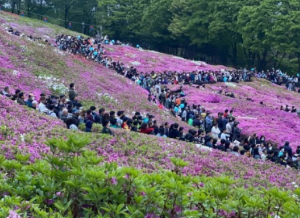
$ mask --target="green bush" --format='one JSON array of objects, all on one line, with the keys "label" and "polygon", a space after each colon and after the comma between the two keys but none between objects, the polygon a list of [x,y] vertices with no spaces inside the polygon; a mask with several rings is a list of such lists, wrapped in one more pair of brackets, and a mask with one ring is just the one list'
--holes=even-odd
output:
[{"label": "green bush", "polygon": [[80,123],[78,127],[79,129],[80,130],[85,132],[86,128],[85,123]]},{"label": "green bush", "polygon": [[149,218],[153,217],[225,217],[272,217],[276,215],[283,217],[299,217],[300,211],[299,203],[300,188],[293,193],[274,188],[267,190],[261,187],[237,187],[235,180],[223,176],[212,178],[203,176],[191,177],[182,175],[181,169],[190,163],[174,158],[170,159],[174,166],[174,172],[166,171],[151,173],[145,173],[132,167],[118,167],[116,163],[107,163],[93,151],[86,150],[85,146],[89,143],[89,136],[73,134],[67,138],[53,139],[46,141],[52,152],[42,160],[38,160],[34,163],[29,162],[30,156],[16,155],[16,160],[8,160],[0,156],[1,173],[0,180],[0,217],[6,217],[11,213],[17,212],[21,217],[51,218],[70,217],[80,217],[95,218],[107,217],[121,218],[125,217],[140,218],[145,217]]},{"label": "green bush", "polygon": [[94,123],[92,127],[92,132],[97,133],[101,133],[103,129],[103,126],[100,124]]}]

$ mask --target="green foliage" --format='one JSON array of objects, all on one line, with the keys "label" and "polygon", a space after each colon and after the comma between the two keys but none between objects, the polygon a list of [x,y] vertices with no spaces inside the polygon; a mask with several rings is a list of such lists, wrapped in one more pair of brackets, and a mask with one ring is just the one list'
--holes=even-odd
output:
[{"label": "green foliage", "polygon": [[[15,210],[22,217],[93,217],[112,217],[119,218],[132,217],[136,218],[149,216],[170,217],[228,217],[231,213],[230,217],[267,217],[271,214],[275,214],[281,217],[297,217],[299,213],[300,190],[296,189],[294,193],[273,188],[267,189],[260,187],[251,187],[247,189],[235,186],[236,181],[229,177],[224,176],[212,178],[204,176],[188,177],[175,172],[163,171],[155,173],[145,173],[134,168],[118,167],[116,163],[107,163],[95,152],[83,149],[89,142],[88,138],[81,134],[77,135],[71,134],[67,138],[51,139],[47,142],[53,152],[44,160],[38,160],[34,163],[29,162],[29,155],[16,154],[16,160],[7,160],[0,155],[1,170],[0,179],[0,217],[7,217],[10,211]],[[170,158],[176,169],[188,167],[188,163],[178,158]]]},{"label": "green foliage", "polygon": [[102,124],[100,124],[94,123],[92,127],[92,132],[99,133],[101,133],[103,129],[103,128]]},{"label": "green foliage", "polygon": [[86,129],[85,123],[80,123],[78,127],[81,131],[85,131]]}]

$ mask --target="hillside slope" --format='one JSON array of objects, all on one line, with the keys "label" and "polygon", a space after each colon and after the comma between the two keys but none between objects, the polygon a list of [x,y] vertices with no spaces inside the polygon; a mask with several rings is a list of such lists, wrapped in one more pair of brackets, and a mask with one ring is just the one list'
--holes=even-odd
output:
[{"label": "hillside slope", "polygon": [[[59,94],[65,91],[69,83],[75,82],[80,100],[87,106],[94,104],[98,107],[104,107],[108,110],[118,110],[125,109],[128,115],[134,111],[139,111],[143,114],[148,113],[154,114],[156,119],[160,121],[178,122],[188,129],[188,125],[170,116],[168,111],[160,110],[157,105],[147,102],[147,93],[139,86],[112,71],[92,62],[60,52],[54,48],[43,43],[38,43],[22,38],[12,36],[4,30],[4,26],[13,26],[26,33],[47,38],[51,41],[58,34],[65,33],[69,31],[52,25],[0,13],[1,26],[0,31],[0,87],[8,86],[14,89],[20,88],[27,93],[33,92],[36,96],[43,92],[48,94],[53,93]],[[104,156],[106,161],[115,161],[124,166],[132,166],[149,171],[153,171],[165,169],[174,169],[169,157],[178,157],[190,162],[189,166],[184,169],[184,173],[190,175],[206,174],[210,176],[224,174],[241,179],[239,184],[243,185],[247,183],[269,187],[273,185],[294,189],[293,182],[299,183],[299,172],[287,168],[288,177],[282,174],[283,167],[242,157],[238,158],[230,154],[222,153],[218,151],[206,152],[199,149],[194,145],[182,142],[145,135],[128,133],[121,130],[116,132],[116,137],[112,138],[105,135],[91,134],[92,143],[90,143],[89,148],[97,151],[99,155]],[[13,157],[19,150],[33,154],[32,160],[39,158],[50,150],[44,145],[47,138],[67,135],[70,131],[65,129],[62,122],[28,110],[1,97],[1,124],[5,135],[12,133],[12,137],[6,137],[1,139],[4,146],[3,152],[8,157]],[[189,98],[200,95],[198,88],[194,94],[187,92]]]},{"label": "hillside slope", "polygon": [[[278,147],[283,146],[286,141],[289,141],[294,150],[295,151],[299,145],[300,124],[300,120],[296,113],[291,113],[280,110],[281,106],[289,105],[289,107],[295,106],[295,108],[300,108],[300,97],[299,93],[289,91],[282,87],[273,84],[265,80],[259,79],[255,79],[254,82],[236,84],[230,83],[225,84],[221,83],[210,85],[206,85],[206,89],[202,90],[192,87],[184,87],[184,90],[187,95],[186,99],[189,104],[200,104],[206,108],[215,115],[219,112],[224,112],[225,109],[233,110],[233,113],[239,123],[243,133],[249,136],[255,134],[256,132],[259,137],[264,135],[267,141],[270,141],[277,144]],[[225,96],[225,92],[234,93],[235,98]],[[222,94],[218,93],[222,90]]]},{"label": "hillside slope", "polygon": [[[234,154],[209,149],[186,142],[120,130],[114,130],[115,136],[97,133],[75,132],[66,128],[62,121],[20,105],[0,94],[0,162],[4,176],[0,178],[0,217],[6,217],[10,214],[17,218],[16,211],[24,217],[94,217],[104,212],[103,207],[111,206],[121,208],[125,205],[125,213],[134,214],[130,202],[136,207],[140,207],[141,213],[131,217],[157,217],[151,213],[161,214],[163,209],[167,211],[178,209],[178,214],[170,217],[183,217],[181,210],[193,214],[191,207],[195,210],[211,211],[217,216],[240,210],[244,213],[252,214],[253,210],[257,211],[257,205],[261,206],[255,217],[266,217],[273,211],[283,215],[297,213],[286,208],[293,207],[299,202],[294,193],[299,194],[300,176],[299,171],[281,166],[268,161],[264,162],[243,156],[238,157]],[[27,93],[32,93],[38,98],[41,93],[52,94],[66,93],[69,82],[75,82],[79,97],[86,108],[93,105],[111,110],[124,110],[130,116],[132,112],[139,111],[144,115],[151,112],[159,122],[177,122],[185,128],[191,127],[170,115],[169,111],[159,109],[157,105],[147,101],[147,92],[139,86],[110,70],[85,59],[62,52],[44,42],[33,42],[23,37],[12,36],[5,31],[5,27],[12,26],[27,34],[42,36],[52,42],[56,34],[66,33],[70,31],[52,25],[0,13],[0,87],[9,86],[11,90],[20,89]],[[259,116],[248,108],[246,98],[262,98],[269,111],[274,112],[275,108],[270,106],[278,107],[281,103],[298,105],[297,97],[281,89],[263,81],[257,81],[247,84],[222,84],[208,85],[205,90],[185,86],[186,99],[191,103],[204,105],[215,113],[233,105],[239,121],[245,116]],[[77,142],[67,146],[70,138],[75,136],[86,140],[87,146],[78,148],[82,144]],[[235,100],[215,93],[221,89],[234,92],[236,96]],[[188,205],[172,195],[177,192],[183,195],[192,202]],[[247,134],[252,134],[251,123],[241,121]],[[282,213],[277,208],[278,202],[289,202]],[[156,66],[147,61],[142,64],[149,69]],[[268,207],[266,203],[268,197],[276,199]],[[277,127],[282,120],[264,115],[266,119],[278,120]],[[254,108],[259,108],[259,99],[252,103]],[[245,208],[240,209],[240,199],[242,195]],[[206,200],[203,207],[198,206],[204,196]],[[109,205],[107,198],[118,203]],[[192,187],[197,188],[199,193],[193,192]],[[143,51],[133,49],[134,54]],[[134,183],[133,192],[128,189]],[[252,202],[256,203],[253,207],[247,206]],[[103,190],[108,190],[107,195],[103,195]],[[277,97],[281,102],[273,103]],[[269,92],[260,87],[268,87]],[[104,217],[113,217],[107,213]],[[185,217],[201,217],[199,215]],[[217,177],[214,183],[212,177]],[[98,196],[104,196],[99,200]]]},{"label": "hillside slope", "polygon": [[[174,117],[170,116],[169,112],[165,110],[159,109],[158,105],[147,101],[147,91],[132,82],[103,66],[79,57],[75,57],[62,53],[55,48],[42,43],[33,42],[24,37],[20,38],[9,34],[5,31],[5,27],[12,26],[27,34],[30,34],[37,37],[43,33],[42,37],[49,38],[55,38],[55,34],[60,34],[68,32],[68,30],[62,29],[50,29],[54,25],[45,24],[50,27],[42,27],[43,23],[31,23],[30,19],[14,19],[11,15],[7,16],[0,12],[1,17],[0,40],[0,87],[9,86],[12,90],[16,89],[20,89],[28,93],[33,93],[37,98],[42,92],[47,94],[51,93],[58,94],[65,93],[69,84],[75,82],[79,96],[79,100],[88,107],[94,105],[98,108],[103,107],[107,110],[124,110],[131,117],[135,111],[139,111],[142,115],[151,114],[155,114],[155,118],[161,122],[174,121]],[[187,124],[175,119],[182,126],[188,128]]]}]

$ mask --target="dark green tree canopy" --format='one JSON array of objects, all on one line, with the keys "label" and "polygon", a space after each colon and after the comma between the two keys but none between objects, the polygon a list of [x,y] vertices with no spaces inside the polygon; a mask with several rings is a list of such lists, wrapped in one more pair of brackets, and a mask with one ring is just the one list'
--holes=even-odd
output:
[{"label": "dark green tree canopy", "polygon": [[87,34],[94,35],[99,31],[113,39],[140,45],[145,48],[149,48],[187,58],[206,61],[212,64],[221,64],[236,67],[255,67],[259,69],[266,69],[274,67],[293,73],[300,72],[300,2],[296,0],[209,0],[101,0],[0,0],[0,4],[8,6],[5,10],[31,17],[41,19],[48,17],[50,22]]}]

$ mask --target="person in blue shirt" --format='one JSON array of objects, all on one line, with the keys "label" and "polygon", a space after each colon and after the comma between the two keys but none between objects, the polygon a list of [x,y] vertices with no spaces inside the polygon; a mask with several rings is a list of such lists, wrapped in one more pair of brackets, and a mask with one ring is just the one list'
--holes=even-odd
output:
[{"label": "person in blue shirt", "polygon": [[93,59],[96,59],[98,55],[98,53],[96,49],[93,53]]},{"label": "person in blue shirt", "polygon": [[33,94],[29,94],[28,96],[28,100],[26,101],[26,105],[31,108],[33,108],[32,103],[34,101],[34,97]]}]

